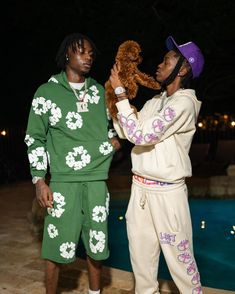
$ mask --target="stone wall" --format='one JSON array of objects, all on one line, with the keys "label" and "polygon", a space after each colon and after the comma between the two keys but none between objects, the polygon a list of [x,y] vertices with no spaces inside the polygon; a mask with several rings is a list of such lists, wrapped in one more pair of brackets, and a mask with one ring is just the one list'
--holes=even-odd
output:
[{"label": "stone wall", "polygon": [[205,178],[195,177],[190,178],[186,180],[188,187],[189,191],[189,195],[190,197],[199,198],[207,198],[228,199],[235,199],[235,176],[228,176],[224,175],[226,176],[213,176]]}]

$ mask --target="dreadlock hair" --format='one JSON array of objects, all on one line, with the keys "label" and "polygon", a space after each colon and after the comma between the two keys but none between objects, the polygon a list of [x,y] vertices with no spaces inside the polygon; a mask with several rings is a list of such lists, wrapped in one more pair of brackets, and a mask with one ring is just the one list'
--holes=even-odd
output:
[{"label": "dreadlock hair", "polygon": [[174,49],[176,57],[179,57],[179,59],[174,69],[170,75],[163,81],[161,87],[164,89],[170,84],[172,83],[178,74],[179,71],[182,65],[186,66],[188,70],[187,74],[185,76],[181,77],[181,87],[184,88],[189,88],[192,77],[192,71],[191,67],[188,62],[182,54],[178,51],[175,51]]},{"label": "dreadlock hair", "polygon": [[63,70],[65,70],[67,61],[66,58],[67,53],[70,48],[75,53],[78,49],[84,50],[84,40],[86,40],[90,43],[93,50],[94,58],[94,60],[98,51],[94,43],[90,38],[85,35],[78,33],[72,33],[64,38],[64,39],[60,45],[56,55],[56,61],[57,67]]}]

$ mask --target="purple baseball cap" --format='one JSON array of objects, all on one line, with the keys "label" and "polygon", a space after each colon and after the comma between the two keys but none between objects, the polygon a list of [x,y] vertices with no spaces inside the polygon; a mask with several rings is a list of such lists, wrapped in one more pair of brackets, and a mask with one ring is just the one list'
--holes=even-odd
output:
[{"label": "purple baseball cap", "polygon": [[184,44],[180,45],[178,45],[175,41],[172,36],[169,36],[166,40],[166,46],[168,50],[173,50],[177,48],[180,53],[186,58],[190,65],[192,69],[193,78],[194,78],[198,77],[201,73],[203,69],[204,63],[204,58],[202,53],[198,46],[194,43],[192,42],[188,42]]}]

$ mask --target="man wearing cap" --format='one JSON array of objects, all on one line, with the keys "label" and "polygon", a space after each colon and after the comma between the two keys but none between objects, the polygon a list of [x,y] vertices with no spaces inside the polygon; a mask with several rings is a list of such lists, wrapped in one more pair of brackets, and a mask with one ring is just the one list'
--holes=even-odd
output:
[{"label": "man wearing cap", "polygon": [[110,81],[117,95],[118,120],[114,122],[115,128],[121,138],[126,138],[135,145],[131,153],[133,178],[131,196],[126,214],[127,228],[131,261],[135,279],[135,294],[145,294],[160,293],[157,278],[160,252],[162,251],[172,277],[180,292],[184,294],[202,294],[200,277],[193,252],[191,217],[188,202],[188,193],[184,178],[192,176],[191,162],[188,154],[196,128],[196,124],[201,104],[197,99],[194,90],[188,88],[190,80],[199,76],[203,70],[204,60],[201,51],[194,42],[189,42],[179,46],[171,36],[166,41],[167,53],[164,57],[163,62],[157,66],[156,78],[162,85],[162,93],[147,101],[141,110],[136,115],[129,103],[128,94],[118,78],[119,65],[115,64],[111,72]]}]

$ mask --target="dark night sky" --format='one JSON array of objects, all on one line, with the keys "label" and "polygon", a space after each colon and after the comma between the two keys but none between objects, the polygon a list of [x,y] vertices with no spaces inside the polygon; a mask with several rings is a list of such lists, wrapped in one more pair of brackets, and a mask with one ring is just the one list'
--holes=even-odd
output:
[{"label": "dark night sky", "polygon": [[[76,0],[72,1],[58,0],[22,1],[8,0],[1,21],[2,72],[3,76],[1,96],[0,125],[15,124],[25,125],[32,97],[38,86],[48,80],[49,76],[58,72],[54,60],[57,49],[64,36],[73,32],[80,32],[86,34],[95,41],[100,53],[90,74],[103,84],[107,79],[119,44],[129,38],[139,42],[143,50],[143,62],[140,67],[141,70],[153,75],[165,51],[164,41],[168,35],[173,35],[179,44],[191,40],[198,44],[205,56],[206,62],[203,74],[193,85],[197,91],[199,99],[203,101],[202,113],[225,112],[235,113],[235,95],[233,89],[235,82],[235,0],[229,0],[144,0],[112,1]],[[151,97],[152,93],[141,89],[136,100],[137,106],[142,104],[141,94]]]}]

